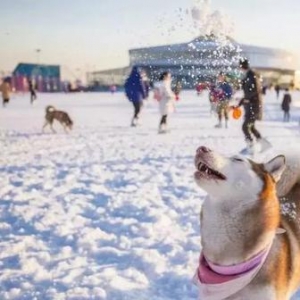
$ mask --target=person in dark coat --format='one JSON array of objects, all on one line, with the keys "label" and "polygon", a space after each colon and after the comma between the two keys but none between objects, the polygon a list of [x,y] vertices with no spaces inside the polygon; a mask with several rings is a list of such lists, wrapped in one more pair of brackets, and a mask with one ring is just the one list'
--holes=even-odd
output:
[{"label": "person in dark coat", "polygon": [[277,94],[277,99],[279,99],[280,91],[281,89],[279,85],[278,84],[275,86],[276,96]]},{"label": "person in dark coat", "polygon": [[127,79],[125,83],[125,92],[127,97],[130,102],[132,102],[134,109],[134,114],[132,119],[131,126],[137,126],[140,113],[143,104],[143,100],[145,99],[147,95],[142,76],[137,67],[133,67],[131,73]]},{"label": "person in dark coat", "polygon": [[34,84],[33,83],[31,79],[30,81],[29,79],[28,84],[30,95],[30,103],[33,104],[33,103],[37,98]]},{"label": "person in dark coat", "polygon": [[281,107],[284,112],[284,122],[289,122],[290,118],[290,105],[292,101],[292,98],[290,92],[289,94],[289,89],[287,88],[284,95]]},{"label": "person in dark coat", "polygon": [[255,122],[262,119],[262,99],[260,94],[261,92],[259,77],[250,67],[248,60],[245,59],[240,61],[240,66],[241,70],[246,74],[242,81],[242,89],[244,93],[244,97],[240,100],[238,107],[243,105],[244,109],[244,122],[242,128],[248,148],[248,153],[253,153],[254,149],[254,144],[253,135],[257,141],[260,145],[262,150],[270,147],[270,143],[266,139],[262,138],[262,136],[255,126]]}]

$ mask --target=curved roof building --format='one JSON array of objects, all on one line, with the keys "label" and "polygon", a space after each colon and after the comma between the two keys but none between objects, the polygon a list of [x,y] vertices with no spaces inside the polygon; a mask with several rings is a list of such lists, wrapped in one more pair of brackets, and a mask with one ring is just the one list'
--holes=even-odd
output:
[{"label": "curved roof building", "polygon": [[144,68],[148,73],[150,79],[155,80],[158,74],[168,69],[176,79],[182,82],[185,87],[192,87],[200,81],[213,80],[221,70],[233,76],[239,76],[238,62],[241,57],[247,57],[252,67],[260,72],[265,82],[290,83],[293,79],[297,64],[296,58],[292,53],[282,50],[270,48],[253,46],[240,44],[228,37],[224,40],[220,40],[211,35],[199,37],[187,43],[135,49],[129,50],[130,61],[130,65],[136,65]]}]

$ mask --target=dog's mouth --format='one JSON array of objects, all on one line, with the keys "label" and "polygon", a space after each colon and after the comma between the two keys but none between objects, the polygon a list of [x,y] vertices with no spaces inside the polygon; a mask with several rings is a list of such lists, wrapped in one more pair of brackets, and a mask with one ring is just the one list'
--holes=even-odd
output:
[{"label": "dog's mouth", "polygon": [[226,180],[226,176],[219,172],[211,168],[206,164],[201,161],[197,163],[196,168],[197,166],[197,172],[196,170],[195,175],[196,179],[207,179],[222,180]]}]

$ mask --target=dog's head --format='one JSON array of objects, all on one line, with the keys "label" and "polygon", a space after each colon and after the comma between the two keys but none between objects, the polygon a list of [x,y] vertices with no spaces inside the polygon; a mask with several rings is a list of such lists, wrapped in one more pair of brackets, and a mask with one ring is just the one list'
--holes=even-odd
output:
[{"label": "dog's head", "polygon": [[49,104],[46,108],[46,112],[47,114],[51,114],[52,113],[56,110],[54,106],[50,105]]},{"label": "dog's head", "polygon": [[69,119],[66,124],[66,125],[69,129],[70,130],[74,129],[73,128],[73,121],[70,119]]},{"label": "dog's head", "polygon": [[257,197],[257,195],[261,193],[266,183],[266,178],[270,178],[273,180],[268,180],[275,184],[280,178],[285,168],[285,157],[281,155],[274,158],[266,164],[259,164],[247,159],[237,156],[229,157],[225,157],[205,147],[198,147],[195,158],[195,165],[197,170],[194,175],[196,183],[212,197],[218,199],[228,199],[243,196],[247,196],[247,198]]}]

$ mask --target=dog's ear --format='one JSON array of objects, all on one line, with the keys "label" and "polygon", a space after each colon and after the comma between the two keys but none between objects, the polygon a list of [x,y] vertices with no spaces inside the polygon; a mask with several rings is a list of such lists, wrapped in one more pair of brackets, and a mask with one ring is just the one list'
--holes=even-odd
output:
[{"label": "dog's ear", "polygon": [[285,169],[286,166],[285,161],[286,161],[285,156],[281,155],[277,156],[264,165],[266,171],[272,176],[276,183],[277,182],[280,180],[282,174]]}]

